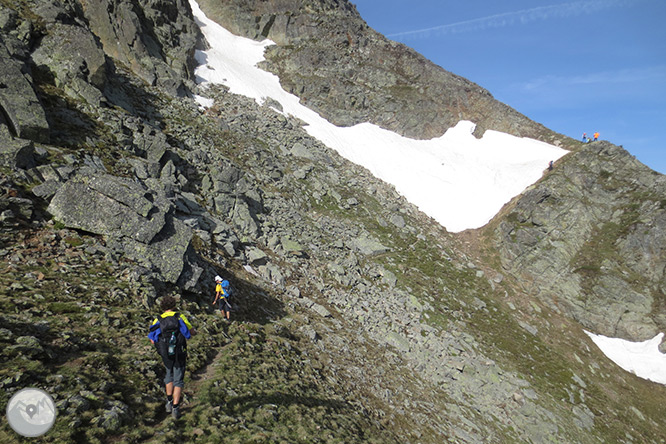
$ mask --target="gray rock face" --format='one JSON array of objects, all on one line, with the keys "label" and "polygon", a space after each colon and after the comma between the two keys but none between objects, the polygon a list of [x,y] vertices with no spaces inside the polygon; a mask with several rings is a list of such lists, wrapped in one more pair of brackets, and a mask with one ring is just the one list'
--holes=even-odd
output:
[{"label": "gray rock face", "polygon": [[605,142],[596,142],[568,156],[540,183],[525,192],[517,201],[506,218],[499,223],[495,233],[505,268],[521,278],[528,292],[544,300],[555,310],[563,310],[588,328],[598,333],[635,340],[645,340],[666,327],[666,320],[660,311],[666,280],[666,209],[663,196],[666,191],[666,178],[641,164],[623,149]]},{"label": "gray rock face", "polygon": [[[165,223],[159,235],[149,243],[144,243],[132,238],[121,239],[122,243],[122,250],[131,257],[151,268],[155,269],[166,282],[177,283],[187,265],[186,256],[193,234],[191,229],[184,222],[170,217]],[[186,276],[191,281],[185,288],[189,288],[196,286],[198,277]]]},{"label": "gray rock face", "polygon": [[35,165],[34,143],[31,141],[13,138],[9,132],[8,128],[4,125],[0,124],[0,165],[6,166],[12,168],[29,168]]},{"label": "gray rock face", "polygon": [[192,230],[181,221],[174,218],[172,213],[173,204],[158,194],[135,182],[95,171],[81,171],[58,189],[51,201],[48,210],[54,218],[68,227],[108,236],[117,247],[130,257],[158,273],[166,282],[177,283],[186,265],[186,254],[193,236]]},{"label": "gray rock face", "polygon": [[8,124],[14,134],[20,138],[41,142],[49,142],[49,127],[44,110],[37,97],[30,80],[23,72],[24,64],[11,57],[5,46],[2,38],[0,38],[0,79],[0,124],[3,119],[3,113],[8,119]]},{"label": "gray rock face", "polygon": [[71,179],[60,188],[50,203],[48,210],[55,218],[69,227],[105,235],[117,235],[130,238],[145,244],[150,243],[165,225],[165,216],[170,207],[161,208],[149,200],[155,198],[147,189],[131,181],[108,175],[96,173],[82,173]]},{"label": "gray rock face", "polygon": [[374,255],[384,253],[390,250],[389,249],[377,241],[368,237],[360,237],[352,241],[352,247],[359,252],[364,255]]},{"label": "gray rock face", "polygon": [[54,78],[55,85],[62,88],[73,98],[84,98],[88,103],[99,104],[102,98],[102,92],[106,83],[106,61],[104,52],[91,32],[79,26],[56,23],[45,37],[41,41],[39,47],[32,53],[32,59],[38,68]]},{"label": "gray rock face", "polygon": [[217,213],[225,217],[230,217],[235,226],[243,233],[253,237],[259,236],[260,229],[256,214],[262,212],[262,197],[243,176],[243,172],[233,165],[226,164],[219,167],[212,167],[210,173],[204,180],[204,188],[211,196]]},{"label": "gray rock face", "polygon": [[184,93],[184,79],[190,78],[194,64],[194,50],[198,37],[198,29],[193,22],[187,1],[166,2],[158,0],[145,1],[125,0],[116,1],[106,0],[84,0],[82,5],[85,16],[89,21],[92,32],[99,38],[106,54],[128,66],[138,75],[151,85],[156,84],[165,88],[173,93]]}]

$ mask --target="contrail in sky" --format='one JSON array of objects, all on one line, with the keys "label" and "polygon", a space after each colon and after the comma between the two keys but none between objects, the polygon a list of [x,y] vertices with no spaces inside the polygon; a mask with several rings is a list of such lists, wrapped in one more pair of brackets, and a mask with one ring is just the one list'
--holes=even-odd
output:
[{"label": "contrail in sky", "polygon": [[489,28],[498,28],[515,25],[521,25],[537,21],[559,18],[564,18],[593,13],[601,10],[632,3],[632,0],[585,0],[533,8],[498,14],[460,22],[432,27],[395,33],[385,35],[390,38],[399,37],[407,37],[428,36],[432,33],[438,35],[454,34],[482,30]]},{"label": "contrail in sky", "polygon": [[631,68],[609,71],[593,72],[588,74],[575,76],[556,76],[550,75],[535,79],[523,85],[521,89],[524,91],[535,91],[545,86],[549,89],[553,89],[553,85],[565,86],[569,87],[593,85],[633,84],[642,83],[656,85],[666,85],[666,64],[652,66]]}]

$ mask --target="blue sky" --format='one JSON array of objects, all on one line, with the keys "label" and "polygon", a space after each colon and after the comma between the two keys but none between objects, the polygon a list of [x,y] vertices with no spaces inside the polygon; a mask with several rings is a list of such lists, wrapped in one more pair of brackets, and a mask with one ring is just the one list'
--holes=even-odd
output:
[{"label": "blue sky", "polygon": [[494,97],[553,130],[575,138],[598,131],[600,138],[622,146],[644,163],[659,172],[666,174],[666,49],[666,0],[660,0],[513,0],[500,2],[488,0],[351,0],[371,27],[390,38],[408,45],[445,69],[468,79],[489,90]]}]

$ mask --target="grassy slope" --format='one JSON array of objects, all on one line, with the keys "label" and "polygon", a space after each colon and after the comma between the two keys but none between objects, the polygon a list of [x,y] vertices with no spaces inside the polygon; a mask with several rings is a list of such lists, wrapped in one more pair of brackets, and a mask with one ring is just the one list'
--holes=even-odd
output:
[{"label": "grassy slope", "polygon": [[[158,376],[162,371],[159,359],[145,337],[147,326],[155,312],[142,305],[142,287],[136,288],[125,280],[123,266],[110,266],[104,259],[86,254],[83,250],[99,240],[74,232],[47,228],[38,232],[30,232],[21,244],[6,242],[3,246],[6,250],[20,251],[24,260],[14,264],[5,258],[0,276],[0,300],[4,332],[0,381],[3,388],[41,387],[51,393],[60,408],[54,429],[44,438],[44,442],[105,442],[118,439],[129,442],[152,441],[179,442],[221,440],[228,442],[391,442],[393,437],[337,391],[321,374],[321,363],[300,351],[299,338],[290,332],[295,322],[268,319],[265,315],[252,315],[250,310],[241,310],[235,323],[226,324],[194,295],[186,295],[179,306],[199,331],[189,346],[188,382],[184,407],[185,415],[178,427],[163,411],[163,401]],[[45,260],[38,256],[32,246],[43,247],[43,241],[34,241],[38,235],[68,245]],[[119,406],[120,420],[117,426],[103,428],[100,419],[114,406]],[[3,442],[18,442],[17,436],[4,423],[0,435]],[[263,303],[256,297],[250,297],[242,304]],[[3,404],[8,401],[9,393],[5,389],[0,394]],[[22,338],[36,337],[37,345]]]},{"label": "grassy slope", "polygon": [[[354,393],[336,383],[325,364],[327,358],[296,333],[304,319],[277,300],[265,300],[272,289],[263,287],[232,264],[246,300],[240,322],[224,327],[200,295],[185,294],[181,308],[201,331],[192,341],[188,370],[193,382],[186,392],[186,415],[178,426],[162,412],[163,402],[158,376],[162,365],[145,338],[145,331],[156,310],[143,304],[151,286],[131,280],[126,266],[85,250],[104,241],[86,234],[46,226],[38,230],[14,229],[5,234],[1,248],[9,252],[0,258],[0,302],[2,326],[0,361],[0,401],[8,401],[8,390],[36,385],[52,393],[61,407],[54,431],[42,439],[46,442],[166,441],[285,442],[375,442],[406,441],[400,422],[380,421],[356,402]],[[571,419],[573,405],[584,401],[596,416],[594,431],[601,442],[622,442],[628,435],[658,442],[664,422],[659,412],[665,389],[616,369],[595,348],[574,323],[539,306],[509,277],[493,290],[486,279],[477,277],[475,270],[459,266],[467,260],[461,252],[476,256],[475,250],[437,228],[428,219],[410,218],[408,222],[428,235],[425,240],[380,226],[375,216],[383,210],[372,196],[340,185],[339,193],[343,198],[360,195],[361,205],[348,212],[331,201],[311,202],[313,209],[364,227],[393,251],[374,260],[401,277],[399,283],[421,302],[433,306],[427,321],[442,330],[462,325],[501,366],[525,376],[542,397],[540,401]],[[217,148],[249,169],[253,159],[243,159],[243,145],[257,142],[223,132],[208,123],[183,114],[180,121],[165,122],[169,125],[184,125],[221,142]],[[61,149],[100,154],[112,169],[123,154],[111,145],[113,137],[100,127],[97,146],[67,136],[78,134],[80,128],[59,126]],[[477,240],[485,250],[475,258],[489,277],[500,271],[490,245],[483,239]],[[19,438],[3,423],[0,432],[1,442],[16,442]],[[103,429],[105,412],[119,412],[117,425]],[[487,304],[488,311],[468,309],[475,297]],[[538,327],[538,337],[526,332],[517,321]],[[509,438],[516,436],[507,428],[490,425]],[[268,312],[251,309],[257,306],[269,306]],[[88,123],[97,120],[78,111]],[[443,253],[455,259],[451,263],[443,259]],[[473,418],[490,423],[493,418]]]}]

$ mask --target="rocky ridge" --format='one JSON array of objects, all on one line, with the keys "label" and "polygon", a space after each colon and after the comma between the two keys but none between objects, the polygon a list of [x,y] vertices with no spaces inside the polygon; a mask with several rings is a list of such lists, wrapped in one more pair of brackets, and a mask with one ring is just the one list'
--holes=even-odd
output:
[{"label": "rocky ridge", "polygon": [[269,38],[277,44],[267,49],[264,67],[279,76],[284,89],[300,97],[302,102],[337,126],[349,126],[367,121],[414,139],[428,139],[439,136],[463,119],[477,123],[475,135],[480,138],[487,128],[560,145],[568,143],[567,139],[530,120],[492,97],[488,91],[468,80],[446,71],[404,45],[387,39],[369,27],[348,0],[313,1],[287,0],[272,2],[237,0],[222,2],[202,0],[199,4],[207,15],[236,34],[259,40]]},{"label": "rocky ridge", "polygon": [[666,178],[644,166],[623,149],[606,142],[599,142],[587,146],[561,160],[556,169],[543,181],[527,190],[506,212],[506,217],[492,227],[503,267],[520,278],[522,286],[554,310],[563,312],[577,320],[586,328],[604,335],[640,341],[650,339],[666,328],[664,312],[666,273],[666,207],[664,197],[666,190]]},{"label": "rocky ridge", "polygon": [[[0,15],[15,88],[1,89],[2,94],[31,86],[25,101],[14,101],[3,95],[3,173],[1,209],[3,284],[4,365],[0,368],[5,396],[29,383],[47,388],[58,402],[59,421],[50,439],[80,442],[115,440],[263,440],[353,442],[660,442],[659,388],[610,368],[566,313],[537,298],[506,257],[502,268],[436,225],[386,186],[307,135],[299,122],[218,88],[214,107],[204,112],[182,92],[195,87],[185,72],[198,34],[190,25],[169,30],[172,23],[192,24],[190,8],[179,2],[103,2],[94,9],[77,2],[4,2]],[[177,292],[183,310],[202,331],[192,342],[189,369],[194,381],[184,424],[163,423],[158,360],[143,338],[158,296]],[[238,289],[237,323],[223,327],[209,307],[210,280],[219,272],[230,277]],[[101,34],[109,13],[138,33],[124,57],[108,49]],[[72,48],[52,44],[64,29],[72,32],[97,62],[94,76]],[[347,2],[310,4],[335,16],[354,13]],[[126,54],[141,54],[141,45],[160,47],[135,63]],[[57,79],[71,74],[67,60],[80,68],[77,83]],[[17,438],[5,427],[1,432],[8,442]],[[574,162],[565,177],[579,173]],[[625,389],[635,401],[627,405]],[[598,152],[584,162],[594,164]]]}]

